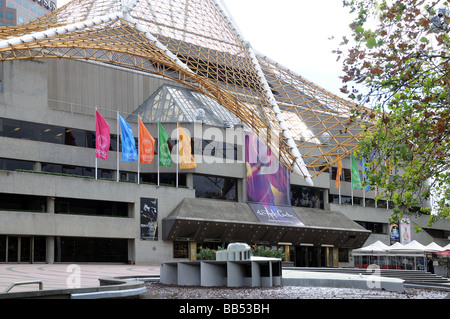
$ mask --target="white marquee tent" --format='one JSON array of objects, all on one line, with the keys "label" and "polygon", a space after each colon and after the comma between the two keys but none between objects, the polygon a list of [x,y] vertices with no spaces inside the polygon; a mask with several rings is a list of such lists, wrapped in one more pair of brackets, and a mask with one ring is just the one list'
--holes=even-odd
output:
[{"label": "white marquee tent", "polygon": [[353,250],[352,254],[354,258],[354,262],[356,267],[366,268],[369,264],[377,264],[382,268],[393,269],[426,270],[426,257],[431,255],[433,253],[445,250],[450,248],[450,244],[445,247],[442,247],[433,242],[426,246],[414,240],[407,244],[396,243],[390,246],[386,245],[380,241],[378,241],[370,245],[357,249]]}]

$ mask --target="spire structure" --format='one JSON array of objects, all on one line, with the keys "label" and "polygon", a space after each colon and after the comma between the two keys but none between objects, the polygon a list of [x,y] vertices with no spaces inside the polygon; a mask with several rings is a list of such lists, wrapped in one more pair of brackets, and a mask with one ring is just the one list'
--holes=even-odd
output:
[{"label": "spire structure", "polygon": [[39,18],[18,26],[0,27],[0,61],[27,59],[62,58],[98,61],[159,75],[174,80],[200,92],[212,99],[235,115],[265,143],[291,171],[304,177],[307,183],[313,185],[312,178],[318,175],[336,162],[337,158],[343,158],[358,149],[359,136],[362,132],[361,124],[350,120],[352,109],[369,114],[370,110],[340,98],[315,85],[256,51],[245,40],[220,0],[73,0],[66,5]]}]

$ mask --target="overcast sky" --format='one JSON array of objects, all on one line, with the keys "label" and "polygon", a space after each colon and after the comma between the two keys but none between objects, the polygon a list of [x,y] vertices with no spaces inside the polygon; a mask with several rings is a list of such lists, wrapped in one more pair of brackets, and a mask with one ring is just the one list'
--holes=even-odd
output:
[{"label": "overcast sky", "polygon": [[[337,48],[338,43],[342,36],[349,33],[350,16],[347,9],[343,8],[341,0],[222,0],[244,37],[252,46],[255,50],[265,55],[325,89],[331,92],[344,97],[338,90],[342,85],[338,77],[341,73],[342,63],[336,61],[336,56],[330,52]],[[59,8],[69,0],[57,0]],[[328,39],[334,36],[334,40]]]},{"label": "overcast sky", "polygon": [[[228,9],[245,39],[251,43],[254,49],[276,61],[300,75],[331,92],[342,96],[339,91],[342,84],[338,76],[342,74],[342,62],[336,62],[336,56],[330,52],[336,49],[343,35],[350,34],[349,25],[352,21],[347,8],[343,8],[342,1],[336,0],[222,0]],[[334,36],[334,41],[329,39]]]}]

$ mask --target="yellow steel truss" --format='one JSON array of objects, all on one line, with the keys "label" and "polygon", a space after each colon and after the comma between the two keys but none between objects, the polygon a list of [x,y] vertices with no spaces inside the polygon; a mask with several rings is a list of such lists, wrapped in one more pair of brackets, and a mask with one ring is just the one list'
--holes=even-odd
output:
[{"label": "yellow steel truss", "polygon": [[[305,177],[318,175],[336,162],[337,158],[343,158],[358,149],[359,136],[362,132],[360,123],[349,121],[352,110],[370,111],[336,96],[295,74],[266,57],[254,52],[241,37],[217,0],[120,0],[74,0],[61,8],[23,25],[11,27],[0,27],[0,61],[24,59],[61,58],[93,60],[127,67],[168,77],[206,94],[237,116],[267,144],[285,166]],[[297,169],[304,161],[308,171]],[[300,162],[295,147],[302,156]]]}]

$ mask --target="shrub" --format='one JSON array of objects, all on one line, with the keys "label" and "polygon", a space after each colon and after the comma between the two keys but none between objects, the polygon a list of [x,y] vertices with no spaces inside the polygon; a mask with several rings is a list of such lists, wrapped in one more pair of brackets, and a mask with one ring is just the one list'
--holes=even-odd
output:
[{"label": "shrub", "polygon": [[285,257],[285,253],[279,249],[277,250],[275,250],[258,246],[254,245],[251,252],[252,254],[252,256],[258,256],[272,258],[279,258],[283,261]]}]

